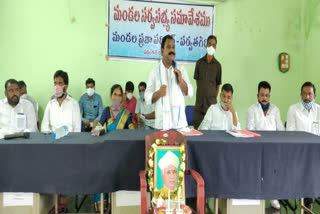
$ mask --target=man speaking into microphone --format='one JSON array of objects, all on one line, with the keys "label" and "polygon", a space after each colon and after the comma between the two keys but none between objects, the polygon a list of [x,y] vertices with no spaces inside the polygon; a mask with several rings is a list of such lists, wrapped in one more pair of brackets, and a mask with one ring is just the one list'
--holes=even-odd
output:
[{"label": "man speaking into microphone", "polygon": [[29,132],[37,132],[37,122],[35,112],[32,103],[26,100],[20,98],[20,91],[18,83],[15,79],[8,79],[5,84],[5,94],[6,98],[1,100],[0,101],[0,134],[4,135],[9,134],[28,131]]},{"label": "man speaking into microphone", "polygon": [[161,44],[161,51],[162,59],[156,67],[150,73],[145,94],[145,98],[146,104],[151,104],[155,103],[155,129],[174,129],[186,127],[188,126],[185,113],[185,108],[184,95],[191,99],[193,95],[193,88],[190,82],[186,71],[183,66],[176,64],[174,60],[176,56],[175,45],[175,41],[171,35],[167,35],[163,37]]}]

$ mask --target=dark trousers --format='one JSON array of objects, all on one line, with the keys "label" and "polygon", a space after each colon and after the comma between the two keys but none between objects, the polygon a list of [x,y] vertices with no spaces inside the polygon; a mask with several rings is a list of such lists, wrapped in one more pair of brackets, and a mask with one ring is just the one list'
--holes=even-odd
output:
[{"label": "dark trousers", "polygon": [[193,114],[193,125],[195,129],[198,129],[203,119],[204,119],[205,113],[202,113],[202,111],[196,108],[195,107]]}]

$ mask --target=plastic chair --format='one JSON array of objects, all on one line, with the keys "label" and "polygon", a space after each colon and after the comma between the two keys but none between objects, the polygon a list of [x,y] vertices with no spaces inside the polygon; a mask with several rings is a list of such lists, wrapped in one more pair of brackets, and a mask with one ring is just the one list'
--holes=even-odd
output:
[{"label": "plastic chair", "polygon": [[193,126],[193,114],[195,106],[191,105],[187,105],[189,106],[186,106],[185,113],[186,113],[186,117],[188,125],[189,126]]},{"label": "plastic chair", "polygon": [[193,209],[191,213],[204,214],[205,212],[204,206],[205,198],[204,181],[201,175],[197,172],[193,170],[188,170],[187,146],[186,142],[186,138],[182,134],[172,131],[158,131],[146,136],[145,139],[145,170],[139,172],[140,180],[141,202],[141,214],[146,214],[155,213],[150,203],[148,207],[147,196],[147,184],[146,175],[148,166],[149,150],[152,144],[158,139],[163,139],[167,141],[168,145],[180,145],[183,143],[185,146],[185,163],[186,167],[185,171],[185,175],[188,174],[192,176],[195,180],[197,184],[197,208],[196,213]]}]

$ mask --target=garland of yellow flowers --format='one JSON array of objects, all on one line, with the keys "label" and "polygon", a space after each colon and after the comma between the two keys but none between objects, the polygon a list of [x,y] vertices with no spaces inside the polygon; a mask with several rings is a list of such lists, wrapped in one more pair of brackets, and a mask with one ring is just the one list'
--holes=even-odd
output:
[{"label": "garland of yellow flowers", "polygon": [[[166,199],[168,199],[168,195],[160,192],[157,188],[158,187],[154,187],[154,183],[153,179],[154,171],[153,166],[154,168],[154,154],[157,147],[157,146],[162,145],[168,145],[167,141],[163,139],[157,139],[151,146],[149,150],[148,169],[147,167],[148,178],[148,182],[150,191],[153,192],[154,197],[157,199],[160,197],[165,200]],[[182,184],[183,179],[185,170],[185,145],[182,143],[180,146],[181,161],[177,187],[175,191],[171,192],[170,193],[170,198],[173,199],[177,197],[179,188],[183,189]]]}]

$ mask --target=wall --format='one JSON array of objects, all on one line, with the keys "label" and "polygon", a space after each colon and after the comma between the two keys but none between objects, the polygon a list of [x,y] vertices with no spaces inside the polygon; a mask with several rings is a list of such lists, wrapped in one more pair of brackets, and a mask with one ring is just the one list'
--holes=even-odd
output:
[{"label": "wall", "polygon": [[[109,98],[110,88],[113,83],[119,83],[124,86],[126,81],[131,80],[137,85],[142,80],[146,81],[150,70],[155,66],[155,62],[105,60],[107,11],[107,0],[22,0],[0,0],[0,86],[3,91],[4,81],[9,78],[24,79],[28,86],[28,91],[40,104],[40,119],[49,98],[53,93],[53,75],[56,70],[62,69],[68,72],[70,79],[68,92],[77,100],[85,90],[84,82],[89,77],[96,79],[96,91],[101,94],[105,105],[110,104]],[[259,81],[266,80],[270,82],[272,86],[271,101],[280,108],[282,119],[285,120],[288,106],[298,101],[298,95],[301,79],[305,74],[303,68],[304,36],[302,18],[301,0],[227,0],[222,3],[218,3],[216,9],[216,34],[218,38],[218,44],[216,56],[223,66],[223,83],[230,82],[234,87],[234,105],[239,114],[241,124],[244,129],[247,107],[256,102],[257,86]],[[284,51],[291,55],[291,70],[285,74],[279,72],[277,62],[278,54]],[[314,54],[316,50],[312,48],[312,44],[319,32],[319,24],[317,33],[312,31],[306,44]],[[194,64],[185,65],[193,85],[196,86],[193,78]],[[311,76],[315,76],[317,64],[315,68],[307,66]],[[190,100],[186,100],[186,104],[194,104],[195,96]],[[133,93],[138,97],[138,90]],[[0,98],[4,97],[2,92]]]},{"label": "wall", "polygon": [[[312,81],[316,86],[319,94],[320,86],[320,64],[319,55],[320,45],[319,41],[320,35],[320,0],[311,0],[305,1],[304,8],[305,14],[305,18],[304,22],[306,26],[304,32],[305,41],[304,60],[302,72],[304,73],[304,79],[307,81]],[[317,99],[318,104],[320,99]]]}]

